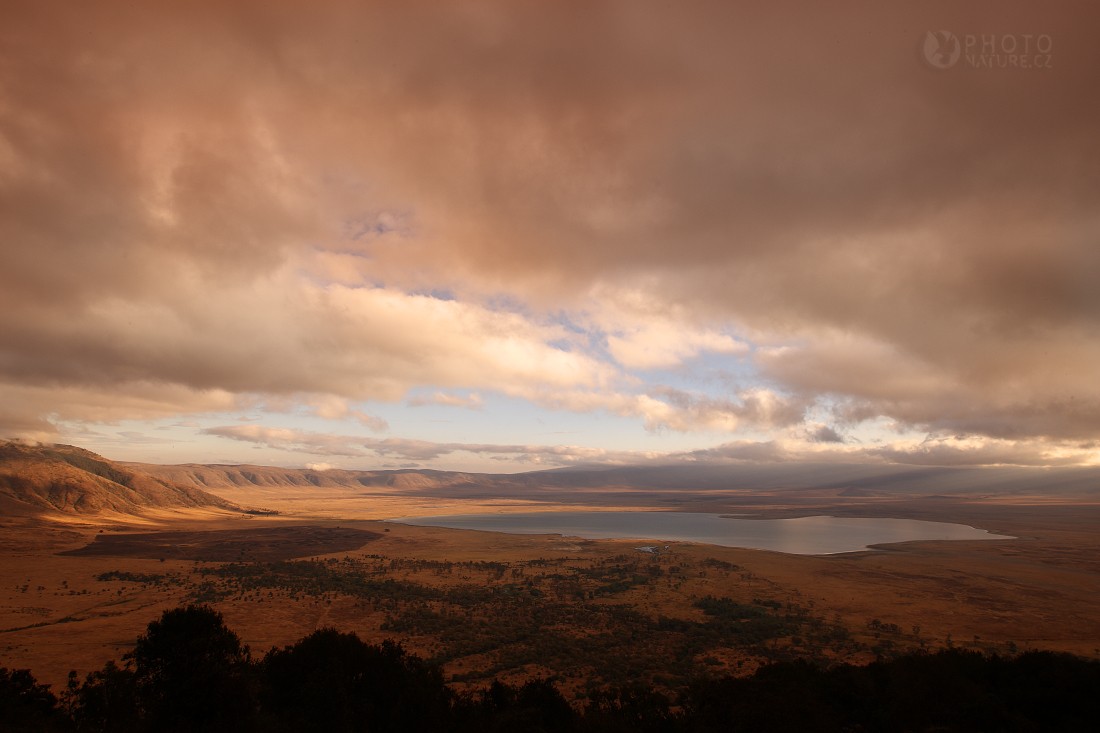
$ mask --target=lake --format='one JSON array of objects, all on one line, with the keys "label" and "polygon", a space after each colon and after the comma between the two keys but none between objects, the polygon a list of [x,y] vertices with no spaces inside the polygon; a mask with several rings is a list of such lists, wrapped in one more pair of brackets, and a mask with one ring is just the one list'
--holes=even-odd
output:
[{"label": "lake", "polygon": [[555,534],[591,539],[622,539],[689,542],[812,555],[854,552],[868,549],[869,545],[926,540],[981,540],[1014,538],[959,524],[888,518],[851,518],[816,516],[786,519],[748,519],[723,514],[651,511],[564,511],[550,512],[454,515],[400,518],[389,521],[411,525],[524,534]]}]

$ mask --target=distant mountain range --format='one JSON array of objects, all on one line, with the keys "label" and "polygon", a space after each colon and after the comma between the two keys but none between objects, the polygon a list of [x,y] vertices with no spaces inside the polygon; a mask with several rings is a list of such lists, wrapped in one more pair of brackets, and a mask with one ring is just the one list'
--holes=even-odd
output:
[{"label": "distant mountain range", "polygon": [[581,504],[598,502],[613,492],[619,502],[627,500],[658,507],[670,499],[699,501],[734,495],[744,501],[755,495],[796,494],[843,497],[1011,496],[1100,498],[1100,468],[939,467],[880,464],[794,463],[603,467],[577,467],[512,474],[485,474],[412,469],[394,470],[322,470],[244,465],[162,465],[116,462],[74,446],[0,442],[0,510],[9,517],[47,514],[92,515],[110,512],[139,516],[152,510],[202,508],[241,512],[248,511],[215,495],[221,490],[248,488],[308,490],[312,487],[362,492],[385,490],[419,497],[478,498],[519,498]]},{"label": "distant mountain range", "polygon": [[246,487],[277,488],[309,487],[362,489],[387,487],[412,491],[437,489],[450,486],[479,484],[507,477],[503,475],[477,474],[429,470],[348,470],[334,469],[320,470],[248,465],[212,465],[198,464],[164,465],[133,463],[118,464],[135,471],[139,471],[174,484],[214,490]]},{"label": "distant mountain range", "polygon": [[417,469],[385,470],[321,470],[240,465],[181,465],[121,464],[172,483],[212,490],[246,487],[338,487],[352,489],[388,487],[413,493],[505,497],[544,491],[618,489],[644,492],[663,491],[731,491],[740,492],[811,491],[853,496],[910,494],[996,495],[1045,494],[1073,496],[1100,495],[1100,467],[1031,468],[1027,467],[946,467],[887,464],[791,463],[694,464],[639,466],[583,466],[510,474],[486,474]]}]

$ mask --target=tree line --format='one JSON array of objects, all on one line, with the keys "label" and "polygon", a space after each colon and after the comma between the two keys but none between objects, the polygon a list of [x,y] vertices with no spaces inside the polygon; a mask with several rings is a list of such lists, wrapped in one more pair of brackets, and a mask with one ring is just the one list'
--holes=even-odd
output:
[{"label": "tree line", "polygon": [[[120,665],[110,662],[80,681],[74,672],[60,696],[37,682],[29,671],[0,668],[0,729],[14,731],[89,731],[119,733],[226,731],[307,731],[346,732],[489,731],[656,733],[772,731],[1091,731],[1100,717],[1100,662],[1049,652],[1030,652],[1010,658],[957,649],[908,655],[863,666],[839,665],[829,668],[805,662],[782,662],[765,666],[750,677],[700,678],[671,695],[638,684],[599,689],[570,704],[549,678],[516,685],[495,682],[480,692],[459,693],[446,686],[440,669],[391,642],[369,645],[353,634],[326,628],[256,659],[219,613],[207,606],[191,605],[166,611],[149,625]],[[737,617],[747,610],[717,605],[716,613]]]}]

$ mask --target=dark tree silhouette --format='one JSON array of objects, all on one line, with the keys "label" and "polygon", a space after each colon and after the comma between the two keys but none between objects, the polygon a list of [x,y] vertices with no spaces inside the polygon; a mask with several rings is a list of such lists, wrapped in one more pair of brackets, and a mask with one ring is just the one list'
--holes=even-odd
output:
[{"label": "dark tree silhouette", "polygon": [[671,733],[812,731],[1026,731],[1093,732],[1100,717],[1100,662],[1049,652],[1031,652],[1011,659],[958,649],[904,656],[859,667],[844,664],[826,668],[800,661],[767,665],[748,678],[702,679],[678,695],[674,705],[662,694],[643,686],[593,692],[582,715],[574,711],[549,679],[532,680],[518,687],[498,682],[480,693],[455,694],[444,684],[438,668],[406,652],[397,644],[367,645],[355,635],[325,628],[290,646],[270,652],[258,666],[215,611],[198,605],[165,612],[139,639],[124,668],[110,662],[79,685],[73,674],[62,711],[55,696],[27,671],[0,669],[0,731],[82,731],[133,733],[188,731],[326,731],[500,733],[515,731],[554,733]]},{"label": "dark tree silhouette", "polygon": [[133,651],[124,658],[131,662],[135,678],[139,708],[147,728],[159,731],[190,731],[239,729],[254,718],[255,701],[249,671],[249,652],[236,634],[227,628],[220,613],[206,606],[192,605],[164,612],[159,620],[150,623],[145,634],[139,637]]},{"label": "dark tree silhouette", "polygon": [[914,654],[861,667],[842,665],[826,671],[802,662],[767,665],[750,678],[713,680],[697,684],[684,696],[682,721],[688,731],[891,731],[1093,731],[1100,716],[1100,663],[1060,653],[1030,653],[1011,660],[954,648],[934,654]]},{"label": "dark tree silhouette", "polygon": [[585,729],[603,731],[610,733],[670,733],[679,730],[677,718],[672,712],[668,697],[641,684],[591,693],[584,711]]},{"label": "dark tree silhouette", "polygon": [[57,707],[58,701],[46,685],[39,684],[28,669],[10,670],[0,666],[0,730],[23,731],[34,733],[42,733],[70,730],[69,722]]},{"label": "dark tree silhouette", "polygon": [[444,730],[448,727],[451,697],[438,669],[409,654],[398,644],[386,642],[379,646],[368,645],[352,633],[342,633],[330,628],[319,630],[292,646],[270,652],[263,661],[265,728],[292,731],[372,731]]},{"label": "dark tree silhouette", "polygon": [[140,707],[135,677],[133,670],[120,668],[112,661],[108,661],[102,670],[88,674],[83,685],[76,686],[74,673],[70,674],[72,714],[80,730],[102,731],[106,733],[130,733],[141,729]]},{"label": "dark tree silhouette", "polygon": [[580,719],[549,679],[529,680],[520,687],[510,686],[495,679],[489,688],[474,696],[464,696],[455,706],[455,729],[463,733],[504,733],[514,731],[528,731],[532,733],[565,733],[578,729]]}]

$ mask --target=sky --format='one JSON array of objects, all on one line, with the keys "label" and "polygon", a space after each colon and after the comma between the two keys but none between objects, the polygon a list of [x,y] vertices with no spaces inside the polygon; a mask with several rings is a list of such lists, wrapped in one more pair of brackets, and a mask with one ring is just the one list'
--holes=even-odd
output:
[{"label": "sky", "polygon": [[526,2],[71,2],[11,0],[0,25],[0,437],[76,444],[119,460],[510,472],[583,464],[781,461],[1044,466],[1100,464],[1100,8],[1093,2]]}]

